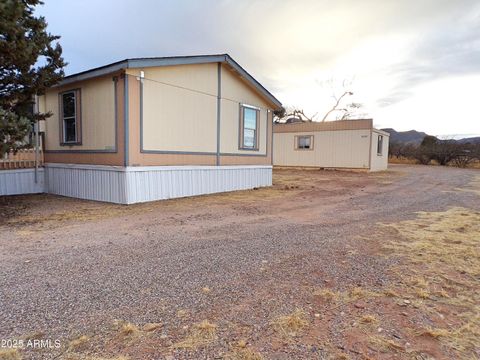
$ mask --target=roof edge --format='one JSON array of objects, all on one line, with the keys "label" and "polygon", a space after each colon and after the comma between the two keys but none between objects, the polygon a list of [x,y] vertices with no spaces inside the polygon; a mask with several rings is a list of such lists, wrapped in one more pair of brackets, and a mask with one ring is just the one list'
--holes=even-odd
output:
[{"label": "roof edge", "polygon": [[64,86],[72,83],[106,75],[130,68],[138,68],[162,66],[184,65],[193,64],[218,63],[226,63],[236,71],[240,76],[244,78],[259,92],[279,109],[283,104],[277,99],[262,85],[231,57],[227,54],[216,54],[214,55],[204,55],[182,56],[163,57],[135,58],[127,59],[88,70],[67,76],[55,86]]},{"label": "roof edge", "polygon": [[349,130],[374,130],[373,125],[373,119],[368,119],[344,120],[327,121],[321,122],[322,121],[317,121],[298,123],[278,123],[274,124],[273,129],[274,133],[276,132],[280,133],[293,132],[305,132],[326,131]]}]

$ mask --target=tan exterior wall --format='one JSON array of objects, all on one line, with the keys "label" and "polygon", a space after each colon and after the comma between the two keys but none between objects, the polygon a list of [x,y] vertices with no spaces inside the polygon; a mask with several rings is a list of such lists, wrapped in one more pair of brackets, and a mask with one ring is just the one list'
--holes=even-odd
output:
[{"label": "tan exterior wall", "polygon": [[[143,151],[216,152],[217,94],[217,64],[196,64],[189,65],[148,68],[143,69],[145,78],[143,82]],[[132,83],[140,81],[136,78],[140,73],[141,69],[131,69],[126,72],[133,75],[129,79]]]},{"label": "tan exterior wall", "polygon": [[[52,112],[52,116],[46,120],[46,150],[102,150],[114,150],[115,146],[115,135],[114,82],[111,75],[93,80],[81,82],[65,87],[58,87],[48,90],[40,101],[41,107],[46,111]],[[60,131],[61,126],[59,116],[59,93],[80,88],[81,110],[81,145],[77,145],[61,146]]]},{"label": "tan exterior wall", "polygon": [[[47,121],[45,162],[130,166],[179,165],[215,165],[217,161],[217,118],[218,64],[211,64],[183,65],[143,69],[145,78],[142,83],[138,79],[141,69],[126,69],[125,76],[119,73],[48,90],[47,94],[39,99],[40,111],[51,111],[54,115]],[[272,165],[272,126],[274,104],[270,104],[260,94],[226,66],[222,65],[221,70],[222,86],[221,90],[220,147],[219,165]],[[82,135],[82,145],[60,146],[60,130],[58,93],[72,89],[81,89]],[[239,150],[239,104],[247,104],[260,108],[259,135],[259,151]],[[117,76],[117,124],[115,120],[113,76]],[[127,154],[125,154],[125,130],[128,134],[127,145]],[[123,128],[127,115],[127,129]],[[123,93],[127,81],[127,94]]]},{"label": "tan exterior wall", "polygon": [[[335,168],[369,169],[370,139],[370,129],[361,129],[359,130],[317,131],[291,132],[274,132],[274,145],[273,164],[279,166],[305,166]],[[313,149],[309,150],[295,149],[295,137],[302,135],[313,135]]]},{"label": "tan exterior wall", "polygon": [[[39,98],[39,107],[41,112],[51,111],[53,115],[46,120],[45,147],[45,162],[61,163],[107,165],[124,165],[124,81],[120,73],[108,76],[48,90],[46,94]],[[82,145],[66,146],[60,146],[59,93],[73,89],[81,89],[81,109]],[[117,76],[117,97],[116,102],[117,124],[115,120],[115,95],[113,76]]]},{"label": "tan exterior wall", "polygon": [[[375,128],[372,132],[371,151],[371,171],[377,171],[386,170],[388,166],[389,137],[388,133],[381,131],[376,131]],[[378,155],[377,150],[378,136],[383,135],[383,146],[381,155]]]},{"label": "tan exterior wall", "polygon": [[[129,164],[135,166],[170,165],[215,165],[217,146],[217,112],[218,64],[185,65],[143,69],[144,75],[142,95],[143,99],[143,107],[141,111],[140,86],[139,78],[141,69],[133,69],[127,70],[129,80]],[[220,141],[220,165],[271,165],[272,113],[266,110],[272,108],[259,94],[225,66],[222,66]],[[259,130],[259,151],[239,150],[239,107],[241,102],[261,108]],[[143,133],[143,149],[140,141]],[[176,86],[169,86],[161,83],[168,83]],[[192,92],[184,88],[197,90]],[[142,121],[139,120],[142,112]]]},{"label": "tan exterior wall", "polygon": [[[267,103],[256,91],[227,66],[222,65],[221,73],[222,84],[221,95],[222,93],[221,110],[221,123],[220,152],[230,154],[249,154],[256,155],[260,154],[265,155],[267,152],[267,148],[270,143],[267,143],[267,135],[270,130],[267,119],[267,110],[271,110],[272,106]],[[239,150],[239,136],[240,104],[246,104],[260,108],[260,123],[258,136],[259,138],[259,151],[245,150]]]}]

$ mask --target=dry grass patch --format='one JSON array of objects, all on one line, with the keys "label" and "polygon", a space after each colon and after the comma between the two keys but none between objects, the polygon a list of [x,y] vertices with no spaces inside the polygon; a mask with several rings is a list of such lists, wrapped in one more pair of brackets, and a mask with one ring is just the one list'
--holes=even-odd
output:
[{"label": "dry grass patch", "polygon": [[393,340],[385,338],[386,337],[374,335],[369,337],[369,342],[373,347],[382,352],[397,352],[404,351],[405,349],[402,345],[398,343]]},{"label": "dry grass patch", "polygon": [[22,358],[20,354],[17,349],[0,349],[0,360],[21,360]]},{"label": "dry grass patch", "polygon": [[400,297],[400,296],[395,290],[391,289],[387,289],[383,291],[383,294],[388,297]]},{"label": "dry grass patch", "polygon": [[181,309],[177,311],[176,316],[179,318],[184,319],[188,317],[189,315],[188,311],[183,309]]},{"label": "dry grass patch", "polygon": [[429,292],[424,289],[418,288],[416,289],[415,290],[416,296],[421,299],[428,299],[430,296]]},{"label": "dry grass patch", "polygon": [[[453,270],[461,274],[466,274],[472,277],[480,276],[480,253],[479,249],[480,243],[480,213],[462,208],[453,208],[445,212],[432,213],[420,212],[417,219],[389,225],[394,228],[404,237],[405,241],[391,243],[386,247],[395,251],[395,255],[402,255],[406,256],[415,263],[428,264],[437,268]],[[447,270],[440,273],[448,277]]]},{"label": "dry grass patch", "polygon": [[152,332],[163,327],[163,324],[161,323],[146,323],[142,328],[143,331],[148,332]]},{"label": "dry grass patch", "polygon": [[32,225],[48,223],[56,225],[65,222],[78,221],[82,222],[95,221],[101,218],[106,218],[124,215],[127,214],[127,209],[116,205],[102,204],[102,206],[89,208],[82,208],[74,210],[68,210],[52,213],[43,214],[21,215],[7,220],[6,225]]},{"label": "dry grass patch", "polygon": [[418,336],[428,336],[436,339],[442,337],[446,337],[449,335],[449,331],[445,329],[440,329],[429,327],[428,327],[417,333]]},{"label": "dry grass patch", "polygon": [[136,325],[127,322],[122,325],[120,329],[120,334],[124,336],[132,336],[137,335],[140,331]]},{"label": "dry grass patch", "polygon": [[476,358],[480,345],[480,284],[478,280],[480,276],[480,212],[469,209],[456,207],[443,212],[420,212],[416,219],[388,225],[398,231],[402,240],[390,243],[385,247],[396,256],[401,256],[406,260],[404,264],[399,266],[399,271],[405,273],[413,273],[412,267],[420,269],[422,276],[410,281],[405,290],[428,304],[431,311],[435,312],[438,304],[451,307],[452,311],[455,315],[454,324],[448,329],[439,329],[429,328],[423,329],[416,333],[437,339],[454,353],[457,358]]},{"label": "dry grass patch", "polygon": [[328,302],[337,301],[342,298],[342,294],[340,293],[327,288],[324,288],[316,290],[313,293],[314,296],[320,297],[323,301]]},{"label": "dry grass patch", "polygon": [[126,356],[121,356],[123,355],[112,357],[95,356],[73,355],[68,355],[70,356],[65,359],[70,360],[130,360],[130,358]]},{"label": "dry grass patch", "polygon": [[230,360],[263,360],[264,358],[261,354],[250,348],[234,348],[230,353],[226,355],[225,359]]},{"label": "dry grass patch", "polygon": [[275,330],[286,336],[297,336],[304,328],[308,326],[308,321],[307,321],[305,312],[301,309],[296,309],[292,314],[277,317],[272,323]]},{"label": "dry grass patch", "polygon": [[84,335],[83,335],[69,342],[69,348],[71,348],[75,349],[80,347],[84,345],[90,340],[88,336]]},{"label": "dry grass patch", "polygon": [[349,301],[356,300],[366,298],[370,298],[379,296],[381,295],[377,293],[357,286],[353,288],[349,291],[347,296]]},{"label": "dry grass patch", "polygon": [[207,345],[216,339],[216,334],[217,326],[207,320],[205,320],[192,326],[192,329],[189,335],[182,341],[174,344],[174,348],[193,349],[203,346]]},{"label": "dry grass patch", "polygon": [[363,315],[359,320],[360,323],[365,324],[374,324],[378,323],[378,319],[373,315]]}]

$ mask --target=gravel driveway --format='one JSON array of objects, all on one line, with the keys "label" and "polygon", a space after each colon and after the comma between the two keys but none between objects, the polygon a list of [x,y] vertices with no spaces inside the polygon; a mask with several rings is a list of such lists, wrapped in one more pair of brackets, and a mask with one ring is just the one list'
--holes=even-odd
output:
[{"label": "gravel driveway", "polygon": [[[415,218],[416,211],[444,211],[452,207],[480,210],[479,196],[472,191],[466,191],[480,174],[478,170],[396,165],[387,172],[373,174],[333,171],[275,170],[273,188],[128,206],[120,206],[46,195],[24,196],[0,200],[0,327],[0,339],[27,340],[32,339],[59,340],[59,348],[22,349],[14,355],[26,358],[62,358],[77,359],[98,356],[109,358],[124,356],[131,359],[186,358],[240,358],[249,354],[278,359],[328,358],[338,352],[347,353],[349,358],[365,358],[364,354],[350,346],[356,340],[342,335],[349,313],[364,306],[334,308],[319,318],[318,310],[311,298],[311,290],[327,286],[339,292],[357,287],[374,291],[392,282],[389,270],[399,259],[377,255],[382,241],[380,224]],[[311,329],[303,335],[284,336],[275,330],[274,320],[301,308]],[[205,319],[213,324],[211,338],[192,346],[177,345],[185,338],[191,337],[200,322]],[[383,356],[365,348],[375,359]],[[144,328],[145,324],[157,324],[154,330]]]}]

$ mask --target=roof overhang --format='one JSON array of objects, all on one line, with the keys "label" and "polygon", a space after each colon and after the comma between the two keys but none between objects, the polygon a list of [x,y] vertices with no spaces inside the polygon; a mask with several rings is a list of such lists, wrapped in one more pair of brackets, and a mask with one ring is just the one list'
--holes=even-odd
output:
[{"label": "roof overhang", "polygon": [[308,132],[328,131],[351,130],[373,130],[373,119],[359,119],[355,120],[342,120],[318,122],[317,121],[298,123],[292,123],[288,124],[284,123],[278,124],[274,124],[273,129],[274,134],[275,133]]},{"label": "roof overhang", "polygon": [[227,64],[236,71],[239,76],[244,79],[257,91],[272,103],[279,110],[282,106],[281,102],[276,98],[240,65],[227,54],[221,54],[219,55],[180,56],[172,57],[138,58],[128,59],[103,66],[75,74],[67,76],[56,86],[64,86],[75,82],[82,81],[118,72],[127,69],[167,66],[212,63],[223,63]]}]

